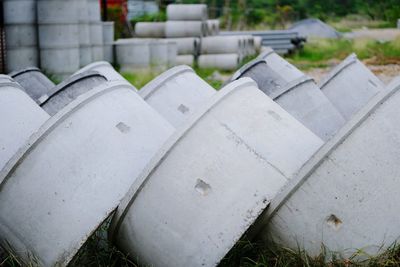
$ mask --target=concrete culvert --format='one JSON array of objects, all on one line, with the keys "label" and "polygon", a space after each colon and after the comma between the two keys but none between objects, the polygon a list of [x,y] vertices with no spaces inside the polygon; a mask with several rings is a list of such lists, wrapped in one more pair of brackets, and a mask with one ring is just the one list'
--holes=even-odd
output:
[{"label": "concrete culvert", "polygon": [[[385,251],[389,247],[399,240],[400,221],[398,220],[400,196],[398,190],[400,184],[399,175],[400,171],[399,158],[400,144],[400,79],[395,87],[389,88],[375,96],[369,103],[356,113],[334,138],[324,145],[302,169],[277,198],[273,200],[265,218],[268,223],[263,234],[265,238],[272,238],[284,246],[294,249],[303,248],[312,256],[318,255],[321,251],[321,243],[325,246],[325,252],[338,253],[343,257],[348,257],[361,249],[361,257],[367,255],[371,257]],[[328,261],[333,256],[328,254]]]},{"label": "concrete culvert", "polygon": [[285,73],[279,72],[269,66],[265,60],[256,59],[244,66],[232,76],[232,81],[242,77],[249,77],[256,81],[260,90],[269,96],[303,124],[325,141],[331,138],[344,124],[345,120],[319,89],[314,80],[306,76],[301,77],[288,82],[285,78]]},{"label": "concrete culvert", "polygon": [[133,90],[137,91],[137,89],[132,85],[115,70],[109,62],[103,61],[98,61],[100,62],[95,62],[88,65],[74,73],[74,75],[82,73],[89,71],[94,71],[98,72],[102,75],[107,78],[108,81],[119,81],[124,83],[132,87]]},{"label": "concrete culvert", "polygon": [[17,151],[22,146],[27,142],[30,136],[37,131],[40,127],[49,117],[24,91],[20,86],[20,85],[13,81],[11,77],[5,75],[1,75],[0,80],[0,115],[1,130],[0,133],[0,171]]},{"label": "concrete culvert", "polygon": [[89,17],[88,14],[89,14],[88,7],[88,0],[80,0],[79,3],[79,43],[80,63],[80,67],[82,67],[92,62],[92,53],[90,35]]},{"label": "concrete culvert", "polygon": [[160,151],[133,185],[122,201],[114,217],[110,231],[110,236],[120,249],[145,265],[173,267],[188,266],[216,266],[252,224],[268,205],[271,200],[297,171],[321,145],[322,141],[256,88],[256,84],[249,79],[242,79],[231,84],[222,89],[167,141]]},{"label": "concrete culvert", "polygon": [[167,17],[169,21],[195,21],[197,20],[202,21],[207,20],[208,16],[208,12],[207,5],[203,4],[171,4],[167,6]]},{"label": "concrete culvert", "polygon": [[176,42],[177,46],[177,51],[178,55],[196,55],[199,53],[200,43],[200,38],[190,37],[186,37],[182,38],[169,38],[165,40]]},{"label": "concrete culvert", "polygon": [[199,67],[204,68],[217,68],[223,70],[232,70],[237,69],[240,63],[240,57],[238,54],[234,54],[230,53],[232,54],[214,54],[200,55],[198,59],[198,63]]},{"label": "concrete culvert", "polygon": [[133,91],[130,86],[119,82],[111,82],[96,88],[79,97],[47,121],[14,156],[0,174],[0,240],[3,245],[9,244],[22,259],[26,259],[29,255],[34,255],[38,260],[40,265],[49,266],[66,266],[89,237],[114,210],[133,182],[173,131],[173,127],[162,118]]},{"label": "concrete culvert", "polygon": [[114,22],[112,21],[107,21],[103,22],[103,48],[104,60],[108,62],[113,63],[114,61],[114,50],[113,46],[114,40]]},{"label": "concrete culvert", "polygon": [[150,67],[150,63],[151,53],[149,41],[145,41],[137,39],[131,38],[133,39],[120,39],[115,42],[116,55],[116,59],[120,67],[120,71],[124,72],[128,72],[147,69]]},{"label": "concrete culvert", "polygon": [[200,54],[224,54],[235,53],[242,54],[244,49],[241,44],[242,40],[243,41],[242,37],[238,36],[208,36],[210,37],[205,37],[201,39],[201,45]]},{"label": "concrete culvert", "polygon": [[343,61],[338,65],[323,79],[319,85],[322,91],[335,106],[346,120],[348,120],[370,100],[370,99],[384,88],[384,84],[364,65],[358,60],[356,54],[351,54]]},{"label": "concrete culvert", "polygon": [[40,104],[44,99],[48,95],[54,90],[55,84],[44,75],[38,68],[34,67],[30,67],[24,69],[13,72],[9,74],[13,79],[21,85],[24,90],[36,103]]},{"label": "concrete culvert", "polygon": [[156,110],[168,121],[174,126],[177,127],[184,123],[190,115],[198,109],[202,105],[213,95],[215,94],[215,90],[203,80],[188,66],[178,66],[168,70],[157,77],[141,89],[139,93],[148,104]]},{"label": "concrete culvert", "polygon": [[161,38],[165,37],[165,22],[139,22],[135,24],[135,34],[137,37],[154,38]]},{"label": "concrete culvert", "polygon": [[56,86],[51,94],[46,97],[40,105],[48,114],[52,116],[78,97],[83,94],[98,86],[107,82],[107,78],[97,72],[93,71],[88,71],[83,73],[72,76],[65,80],[61,83]]},{"label": "concrete culvert", "polygon": [[165,34],[167,38],[188,37],[201,37],[206,35],[206,25],[204,22],[200,21],[167,21],[166,23]]}]

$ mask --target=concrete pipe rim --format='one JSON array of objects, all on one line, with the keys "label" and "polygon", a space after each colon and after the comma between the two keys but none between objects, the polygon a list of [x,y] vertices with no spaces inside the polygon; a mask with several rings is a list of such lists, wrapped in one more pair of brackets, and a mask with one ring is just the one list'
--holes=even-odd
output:
[{"label": "concrete pipe rim", "polygon": [[[121,201],[113,217],[109,228],[108,235],[111,242],[115,243],[120,227],[128,212],[128,211],[148,181],[151,177],[152,173],[156,171],[158,167],[164,160],[168,154],[176,145],[201,119],[204,116],[216,105],[235,91],[248,86],[256,86],[256,84],[251,78],[243,78],[241,79],[229,84],[223,88],[216,94],[207,101],[207,103],[198,109],[193,115],[189,117],[185,123],[172,134],[134,182],[131,187]],[[226,253],[233,247],[232,245]]]},{"label": "concrete pipe rim", "polygon": [[98,61],[91,63],[78,70],[78,71],[73,74],[74,75],[75,75],[88,71],[90,71],[98,67],[102,66],[109,67],[113,68],[111,64],[109,62],[105,61]]},{"label": "concrete pipe rim", "polygon": [[400,79],[376,95],[358,112],[328,141],[307,161],[299,171],[282,189],[271,202],[262,219],[264,226],[275,214],[308,179],[319,167],[329,155],[339,147],[362,123],[368,119],[370,115],[374,112],[385,102],[390,99],[390,97],[400,90]]},{"label": "concrete pipe rim", "polygon": [[307,83],[314,83],[316,87],[317,86],[314,80],[314,79],[307,75],[303,75],[303,76],[292,81],[288,83],[284,86],[278,91],[273,94],[270,95],[270,96],[274,101],[276,100],[287,93],[301,85]]},{"label": "concrete pipe rim", "polygon": [[[25,144],[21,146],[0,172],[0,192],[2,191],[3,187],[10,179],[14,171],[24,160],[35,147],[39,145],[44,138],[51,133],[53,129],[70,117],[70,115],[80,110],[82,106],[83,106],[94,99],[103,95],[122,88],[130,89],[129,86],[122,82],[107,82],[83,94],[69,104],[49,119],[40,127],[38,131],[33,134]],[[91,236],[102,224],[106,220],[110,217],[117,207],[113,207],[105,212],[102,217],[87,234],[84,235],[78,243],[78,247],[69,248],[69,251],[65,251],[63,255],[64,260],[59,262],[62,266],[66,266],[71,262]],[[29,248],[22,243],[25,248]]]},{"label": "concrete pipe rim", "polygon": [[13,78],[26,73],[31,72],[38,72],[42,73],[40,69],[36,67],[35,67],[31,66],[33,67],[29,67],[19,70],[8,73],[10,74],[7,75]]},{"label": "concrete pipe rim", "polygon": [[163,84],[168,81],[181,74],[186,72],[195,73],[193,69],[190,67],[186,65],[178,65],[162,73],[152,80],[139,90],[139,95],[145,100],[162,87]]},{"label": "concrete pipe rim", "polygon": [[107,82],[107,78],[103,75],[96,71],[88,71],[74,75],[71,76],[63,81],[59,84],[54,87],[52,93],[48,95],[40,97],[39,99],[41,100],[39,104],[41,106],[45,105],[50,99],[54,97],[66,89],[70,86],[82,80],[93,77],[99,77],[104,78]]},{"label": "concrete pipe rim", "polygon": [[[15,83],[15,82],[11,76],[4,74],[0,74],[0,80],[1,81],[1,79],[5,79],[10,82]],[[0,81],[0,85],[3,83],[1,82]]]},{"label": "concrete pipe rim", "polygon": [[354,64],[358,61],[358,58],[356,54],[354,53],[351,54],[339,64],[333,68],[331,72],[318,84],[322,91],[324,87],[332,81],[333,81],[335,77],[336,77],[342,72],[350,66]]},{"label": "concrete pipe rim", "polygon": [[268,57],[273,54],[275,53],[276,55],[276,52],[270,47],[266,47],[263,52],[260,53],[257,58],[261,59],[265,59],[266,61],[267,57]]},{"label": "concrete pipe rim", "polygon": [[231,82],[240,78],[246,72],[253,67],[259,64],[265,63],[267,62],[263,59],[261,59],[257,58],[253,60],[244,65],[232,75],[232,77],[228,80]]}]

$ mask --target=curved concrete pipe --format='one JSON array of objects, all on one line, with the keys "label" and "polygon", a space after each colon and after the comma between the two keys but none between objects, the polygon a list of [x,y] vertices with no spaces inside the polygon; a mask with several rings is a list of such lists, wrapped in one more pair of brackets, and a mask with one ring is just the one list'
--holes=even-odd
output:
[{"label": "curved concrete pipe", "polygon": [[40,104],[48,94],[49,95],[54,90],[55,84],[42,73],[38,68],[34,67],[30,67],[21,70],[10,73],[9,76],[10,76],[21,85],[24,90],[36,103]]},{"label": "curved concrete pipe", "polygon": [[49,117],[24,91],[21,87],[8,76],[2,75],[0,81],[0,115],[1,130],[0,133],[0,171],[18,150],[21,147],[26,143],[31,135],[37,131],[40,127]]},{"label": "curved concrete pipe", "polygon": [[346,120],[348,120],[370,100],[370,99],[384,88],[384,84],[366,67],[358,60],[356,54],[352,54],[331,71],[319,85],[322,91],[335,106]]},{"label": "curved concrete pipe", "polygon": [[304,76],[289,82],[283,77],[284,73],[279,72],[269,66],[265,60],[256,59],[243,67],[232,76],[232,81],[242,77],[249,77],[256,81],[261,91],[269,96],[303,124],[325,141],[331,138],[344,124],[345,120],[319,89],[312,78]]},{"label": "curved concrete pipe", "polygon": [[305,74],[298,69],[280,56],[272,49],[268,47],[264,49],[264,51],[256,58],[265,60],[270,67],[277,73],[279,73],[282,78],[283,79],[288,83],[292,82],[295,80],[302,78]]},{"label": "curved concrete pipe", "polygon": [[135,34],[137,37],[154,38],[161,38],[165,37],[165,22],[139,22],[135,24]]},{"label": "curved concrete pipe", "polygon": [[75,75],[89,71],[95,71],[106,77],[108,81],[117,81],[122,82],[132,87],[136,91],[138,90],[137,89],[118,73],[112,66],[109,62],[103,61],[98,61],[100,62],[95,62],[88,65],[74,73],[74,75]]},{"label": "curved concrete pipe", "polygon": [[207,20],[208,16],[208,12],[207,5],[203,4],[171,4],[167,6],[167,17],[169,21],[183,21],[181,20],[189,21],[195,21],[197,20],[202,21]]},{"label": "curved concrete pipe", "polygon": [[207,27],[205,23],[201,21],[167,21],[166,24],[165,31],[165,35],[167,38],[188,37],[201,37],[206,35]]},{"label": "curved concrete pipe", "polygon": [[398,189],[400,185],[398,177],[400,170],[399,160],[400,142],[400,126],[398,122],[400,118],[400,81],[396,87],[389,88],[372,98],[370,102],[354,115],[335,137],[323,146],[302,169],[277,198],[273,200],[265,218],[268,222],[263,235],[266,238],[271,238],[287,247],[296,249],[303,248],[311,255],[316,255],[320,252],[322,243],[329,253],[338,253],[343,257],[348,257],[361,249],[369,257],[385,251],[389,247],[399,240],[400,222],[397,217],[400,212]]},{"label": "curved concrete pipe", "polygon": [[204,68],[215,68],[223,70],[232,70],[237,69],[240,63],[240,56],[237,54],[210,54],[208,55],[200,55],[198,59],[198,63],[199,67]]},{"label": "curved concrete pipe", "polygon": [[123,251],[140,260],[146,265],[173,267],[190,266],[216,266],[252,224],[278,192],[307,160],[321,146],[322,141],[256,88],[256,84],[249,79],[242,79],[223,88],[182,127],[171,137],[133,185],[121,203],[114,217],[110,231],[110,236]]},{"label": "curved concrete pipe", "polygon": [[61,83],[56,86],[51,94],[39,104],[51,117],[79,96],[85,93],[98,86],[107,82],[107,78],[97,72],[92,71],[88,71],[83,73],[72,76],[65,80]]},{"label": "curved concrete pipe", "polygon": [[173,133],[173,127],[162,118],[124,83],[112,82],[96,88],[79,97],[47,121],[34,136],[14,156],[0,174],[0,240],[3,245],[9,244],[21,258],[26,259],[27,255],[34,255],[43,266],[67,265],[89,237],[116,208],[132,183],[165,141]]},{"label": "curved concrete pipe", "polygon": [[186,121],[188,117],[207,101],[208,101],[211,96],[215,94],[215,90],[197,75],[191,67],[181,65],[170,69],[163,73],[147,84],[139,91],[139,95],[143,97],[143,99],[168,121],[174,126],[177,127]]}]

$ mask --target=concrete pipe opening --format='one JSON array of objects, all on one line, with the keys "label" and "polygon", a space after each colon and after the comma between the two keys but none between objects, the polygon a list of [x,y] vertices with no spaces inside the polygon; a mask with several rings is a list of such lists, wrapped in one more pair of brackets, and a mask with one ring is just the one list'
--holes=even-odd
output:
[{"label": "concrete pipe opening", "polygon": [[[223,88],[182,127],[171,137],[133,185],[117,210],[110,229],[110,236],[122,251],[136,258],[145,265],[178,267],[183,266],[216,266],[269,204],[277,193],[321,145],[322,141],[256,88],[256,84],[249,79],[242,79]],[[169,255],[181,255],[176,258]]]}]

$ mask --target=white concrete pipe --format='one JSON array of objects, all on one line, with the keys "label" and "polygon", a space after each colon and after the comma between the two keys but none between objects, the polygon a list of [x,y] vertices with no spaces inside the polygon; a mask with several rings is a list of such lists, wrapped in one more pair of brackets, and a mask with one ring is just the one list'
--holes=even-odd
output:
[{"label": "white concrete pipe", "polygon": [[279,73],[283,80],[284,80],[288,83],[292,82],[303,77],[305,74],[298,69],[280,56],[272,49],[268,47],[264,49],[264,50],[258,57],[258,59],[262,59],[266,61],[267,65],[271,68],[277,73]]},{"label": "white concrete pipe", "polygon": [[26,143],[31,135],[37,131],[40,127],[49,117],[24,91],[17,83],[3,75],[0,81],[0,115],[1,130],[0,133],[0,171],[4,168],[6,164],[18,150],[21,147]]},{"label": "white concrete pipe", "polygon": [[107,22],[103,22],[103,50],[104,60],[108,62],[113,63],[114,61],[114,51],[113,47],[114,39],[114,22],[112,21],[105,21]]},{"label": "white concrete pipe", "polygon": [[60,79],[70,76],[75,71],[79,68],[80,59],[79,42],[79,1],[75,0],[68,1],[58,0],[38,0],[37,5],[39,32],[40,58],[41,68],[47,72],[55,75]]},{"label": "white concrete pipe", "polygon": [[398,176],[400,172],[399,157],[400,145],[400,126],[398,122],[400,118],[400,83],[395,87],[381,92],[356,113],[339,133],[321,148],[282,192],[272,203],[265,217],[268,223],[264,233],[264,238],[272,238],[286,247],[290,247],[294,249],[303,248],[311,255],[317,255],[321,249],[321,243],[325,246],[325,252],[332,253],[339,253],[343,257],[348,257],[361,249],[363,253],[369,257],[385,251],[388,247],[399,241],[400,220],[398,220],[400,196],[398,190],[400,183]]},{"label": "white concrete pipe", "polygon": [[207,29],[207,35],[210,36],[218,35],[219,33],[219,26],[220,24],[218,19],[214,19],[212,20],[208,20],[206,21]]},{"label": "white concrete pipe", "polygon": [[260,53],[262,49],[262,37],[260,36],[253,36],[254,40],[254,45],[256,52],[256,53]]},{"label": "white concrete pipe", "polygon": [[161,38],[165,37],[165,22],[139,22],[135,24],[135,34],[137,37],[152,38]]},{"label": "white concrete pipe", "polygon": [[238,36],[208,36],[210,37],[205,37],[201,39],[201,45],[200,54],[226,54],[233,53],[242,54],[243,52],[242,42],[242,37]]},{"label": "white concrete pipe", "polygon": [[240,63],[240,58],[238,54],[210,54],[208,55],[200,55],[198,59],[198,63],[199,67],[204,68],[215,68],[223,70],[236,70]]},{"label": "white concrete pipe", "polygon": [[86,66],[86,65],[91,63],[92,61],[92,54],[90,36],[89,15],[88,4],[88,0],[83,0],[79,1],[79,40],[80,62],[80,67]]},{"label": "white concrete pipe", "polygon": [[147,41],[145,39],[144,41],[146,44],[147,42],[150,47],[150,64],[151,68],[153,68],[157,70],[166,70],[168,67],[169,57],[170,57],[169,53],[168,42],[162,39],[151,39]]},{"label": "white concrete pipe", "polygon": [[168,50],[168,67],[172,67],[177,65],[178,47],[176,42],[172,41],[167,39],[167,40],[164,41],[167,42]]},{"label": "white concrete pipe", "polygon": [[165,35],[167,38],[188,37],[201,37],[206,35],[207,27],[205,23],[201,21],[168,21],[166,22],[165,31]]},{"label": "white concrete pipe", "polygon": [[353,115],[365,105],[370,99],[384,88],[384,84],[366,67],[358,60],[356,54],[352,54],[331,71],[319,85],[322,91],[335,106],[346,120],[350,119]]},{"label": "white concrete pipe", "polygon": [[90,33],[90,40],[92,47],[92,60],[95,61],[100,61],[104,60],[103,41],[103,22],[99,21],[100,22],[90,22],[90,27],[89,25]]},{"label": "white concrete pipe", "polygon": [[71,102],[81,95],[89,91],[98,86],[107,82],[107,78],[97,72],[93,71],[87,71],[80,74],[74,75],[65,80],[61,83],[56,86],[51,94],[46,97],[40,104],[40,105],[50,116],[54,115]]},{"label": "white concrete pipe", "polygon": [[42,102],[46,96],[50,94],[54,90],[55,84],[44,75],[38,68],[34,67],[29,67],[31,68],[27,68],[17,71],[13,72],[9,74],[15,81],[19,83],[27,94],[38,104]]},{"label": "white concrete pipe", "polygon": [[208,12],[207,5],[203,4],[171,4],[167,6],[167,17],[169,21],[202,21],[207,20],[208,16]]},{"label": "white concrete pipe", "polygon": [[190,266],[216,266],[252,224],[279,191],[297,171],[321,145],[322,141],[256,88],[256,84],[249,79],[243,79],[227,86],[220,91],[174,134],[135,182],[119,206],[110,228],[111,236],[121,250],[142,262],[144,265],[173,267]]},{"label": "white concrete pipe", "polygon": [[142,88],[139,92],[143,99],[168,121],[174,126],[177,127],[184,123],[190,115],[211,98],[211,96],[215,94],[215,90],[203,80],[188,66],[181,65],[170,69],[157,77]]},{"label": "white concrete pipe", "polygon": [[96,88],[79,97],[47,121],[35,135],[14,156],[0,174],[0,240],[3,245],[9,244],[20,257],[26,260],[28,253],[38,259],[39,265],[50,266],[66,266],[89,237],[116,208],[132,183],[165,141],[173,133],[173,127],[164,120],[135,93],[126,84],[114,82]]},{"label": "white concrete pipe", "polygon": [[269,96],[293,116],[297,119],[322,139],[326,141],[332,137],[344,124],[345,120],[320,90],[313,79],[304,75],[287,83],[285,76],[285,72],[279,72],[280,69],[276,70],[269,66],[265,60],[256,59],[244,66],[233,75],[232,79],[235,80],[242,77],[249,77],[256,81],[261,91]]},{"label": "white concrete pipe", "polygon": [[32,66],[38,66],[38,61],[39,55],[38,50],[37,29],[36,25],[37,21],[36,2],[35,0],[4,0],[3,3],[4,27],[6,39],[6,70],[9,72]]},{"label": "white concrete pipe", "polygon": [[181,65],[186,65],[193,66],[195,62],[195,58],[194,55],[178,55],[176,58],[176,64]]},{"label": "white concrete pipe", "polygon": [[186,37],[182,38],[169,38],[165,40],[170,40],[177,43],[178,49],[178,55],[197,55],[199,54],[200,44],[200,38],[192,37]]},{"label": "white concrete pipe", "polygon": [[101,61],[99,62],[95,62],[88,65],[74,73],[74,75],[75,75],[89,71],[94,71],[98,72],[102,75],[107,78],[108,81],[117,81],[122,82],[132,87],[133,87],[134,91],[138,90],[124,78],[113,68],[111,64],[105,61]]},{"label": "white concrete pipe", "polygon": [[148,41],[146,42],[142,40],[136,39],[120,39],[115,42],[116,59],[121,68],[120,69],[121,72],[127,72],[146,69],[150,67],[150,59],[151,55],[150,46]]}]

